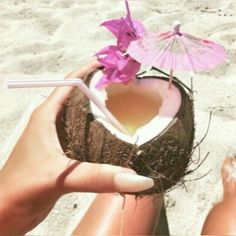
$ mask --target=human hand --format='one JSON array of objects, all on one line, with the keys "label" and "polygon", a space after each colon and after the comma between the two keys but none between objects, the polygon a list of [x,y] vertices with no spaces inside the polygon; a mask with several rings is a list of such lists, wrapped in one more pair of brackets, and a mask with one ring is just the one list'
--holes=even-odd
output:
[{"label": "human hand", "polygon": [[[58,199],[64,194],[72,192],[137,192],[153,187],[153,180],[148,178],[136,175],[134,171],[125,168],[103,164],[95,164],[75,161],[67,158],[64,154],[58,139],[56,122],[66,100],[74,88],[72,87],[62,87],[56,89],[47,100],[34,111],[25,130],[13,150],[8,160],[0,172],[0,186],[1,190],[0,197],[0,229],[1,235],[17,235],[26,233],[42,221],[48,214]],[[66,77],[71,78],[78,77],[82,78],[94,70],[99,66],[98,62],[94,62],[77,71],[71,73]]]}]

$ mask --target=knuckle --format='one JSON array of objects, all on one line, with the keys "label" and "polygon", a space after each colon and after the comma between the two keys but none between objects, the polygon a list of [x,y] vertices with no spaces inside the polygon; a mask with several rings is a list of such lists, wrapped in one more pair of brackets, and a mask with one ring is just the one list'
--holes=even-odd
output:
[{"label": "knuckle", "polygon": [[104,182],[106,182],[104,177],[106,172],[107,166],[107,164],[99,164],[99,169],[98,167],[94,173],[94,178],[93,182],[94,184],[94,188],[95,192],[103,192],[104,185],[106,185],[106,183]]},{"label": "knuckle", "polygon": [[113,178],[114,174],[118,169],[119,171],[119,167],[116,168],[108,164],[99,164],[99,167],[96,172],[95,177],[96,175],[94,182],[95,188],[97,193],[98,192],[104,192],[108,189],[110,190],[114,187],[113,184]]},{"label": "knuckle", "polygon": [[75,73],[75,71],[72,71],[68,73],[65,77],[65,79],[73,78],[75,76],[73,76]]}]

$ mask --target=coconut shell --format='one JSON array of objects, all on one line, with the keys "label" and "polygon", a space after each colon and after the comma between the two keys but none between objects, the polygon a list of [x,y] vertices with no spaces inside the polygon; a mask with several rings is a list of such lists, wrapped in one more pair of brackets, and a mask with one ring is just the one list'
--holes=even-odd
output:
[{"label": "coconut shell", "polygon": [[[155,182],[155,186],[151,189],[141,192],[140,195],[152,194],[157,193],[161,193],[171,188],[183,179],[187,168],[191,158],[191,154],[193,146],[194,132],[194,125],[193,104],[191,98],[180,84],[173,82],[173,85],[177,87],[181,93],[182,99],[180,109],[169,125],[157,136],[143,145],[138,146],[122,141],[112,134],[99,122],[95,120],[90,109],[90,102],[84,94],[78,88],[73,92],[66,103],[61,122],[60,121],[59,138],[63,149],[68,157],[76,160],[97,163],[103,163],[133,168],[139,174],[153,178]],[[93,75],[91,73],[85,81],[88,85]],[[157,79],[168,80],[167,78],[161,77],[155,77]],[[154,76],[149,77],[144,77],[143,79],[153,78]]]}]

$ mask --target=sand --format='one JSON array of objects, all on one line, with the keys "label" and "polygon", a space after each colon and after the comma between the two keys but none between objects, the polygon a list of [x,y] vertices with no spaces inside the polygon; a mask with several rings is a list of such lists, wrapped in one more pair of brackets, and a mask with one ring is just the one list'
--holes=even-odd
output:
[{"label": "sand", "polygon": [[[1,0],[0,5],[0,146],[0,164],[2,165],[20,134],[34,107],[49,94],[50,89],[42,89],[9,91],[4,88],[4,80],[8,79],[63,78],[65,74],[87,63],[97,50],[110,43],[114,42],[110,34],[98,26],[105,19],[122,16],[124,11],[123,1],[87,0],[37,0]],[[193,174],[185,178],[191,180],[207,175],[199,180],[186,182],[186,188],[180,187],[166,195],[167,215],[171,234],[178,235],[199,235],[203,221],[210,207],[221,198],[222,194],[220,175],[220,166],[224,157],[229,154],[236,153],[236,82],[235,78],[236,68],[236,2],[228,0],[211,1],[213,0],[197,1],[190,0],[180,1],[176,0],[166,1],[142,0],[144,1],[131,1],[130,5],[134,16],[143,21],[148,30],[161,31],[169,30],[174,20],[182,21],[182,30],[201,37],[207,37],[224,45],[231,63],[222,65],[215,70],[194,75],[196,137],[196,143],[203,137],[207,129],[210,111],[213,112],[208,135],[200,147],[200,162],[209,151],[208,157],[203,163]],[[68,235],[86,210],[95,194],[77,194],[67,195],[60,200],[46,220],[30,233],[36,235]],[[190,84],[190,75],[186,73],[176,73],[186,84]],[[194,158],[198,159],[198,150]],[[191,165],[192,170],[197,165]]]}]

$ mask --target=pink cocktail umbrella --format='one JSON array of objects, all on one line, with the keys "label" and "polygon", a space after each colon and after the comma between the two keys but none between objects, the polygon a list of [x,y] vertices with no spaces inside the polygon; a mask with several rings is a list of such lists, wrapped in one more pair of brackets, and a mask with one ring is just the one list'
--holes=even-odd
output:
[{"label": "pink cocktail umbrella", "polygon": [[189,34],[180,31],[180,22],[175,21],[173,31],[170,31],[162,33],[154,33],[148,32],[144,33],[143,37],[135,41],[131,42],[128,48],[128,54],[137,61],[142,64],[148,66],[158,67],[170,70],[170,85],[173,78],[173,71],[176,70],[196,72],[202,71],[207,69],[211,69],[222,63],[226,60],[226,53],[224,47],[216,43],[209,40],[198,38]]}]

